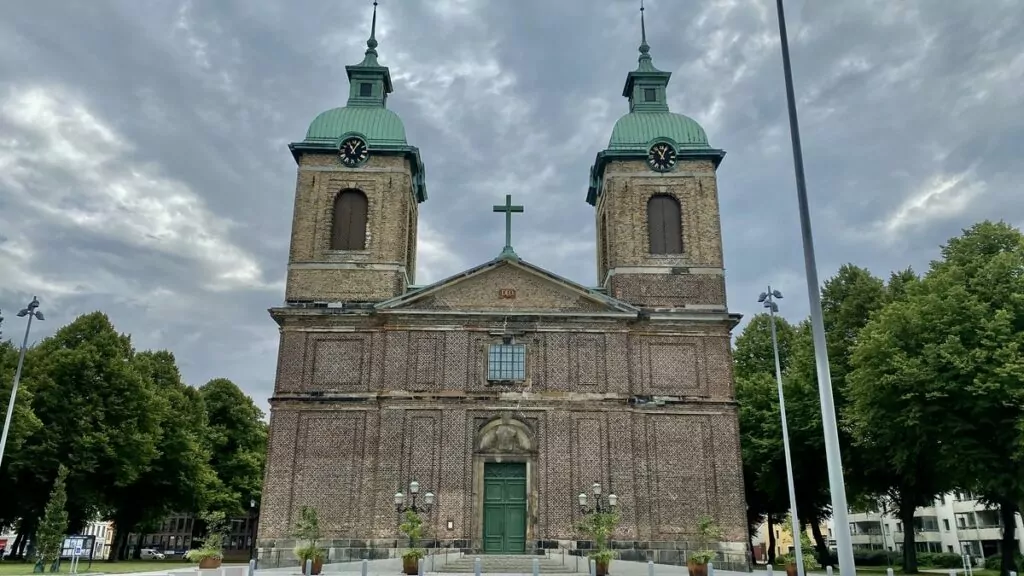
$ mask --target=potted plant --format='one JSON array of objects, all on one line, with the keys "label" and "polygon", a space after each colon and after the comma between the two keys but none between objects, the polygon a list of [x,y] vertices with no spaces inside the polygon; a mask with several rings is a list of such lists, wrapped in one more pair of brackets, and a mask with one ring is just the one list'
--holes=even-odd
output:
[{"label": "potted plant", "polygon": [[687,566],[688,570],[690,576],[707,576],[707,565],[716,557],[716,552],[709,548],[710,543],[719,541],[721,538],[721,530],[710,516],[705,515],[698,520],[697,533],[700,548],[689,555]]},{"label": "potted plant", "polygon": [[400,524],[399,529],[409,540],[409,550],[402,555],[403,567],[403,573],[412,576],[418,574],[418,566],[419,560],[425,556],[425,550],[417,547],[418,544],[423,535],[424,528],[422,519],[419,514],[411,510],[407,510],[404,514],[404,521]]},{"label": "potted plant", "polygon": [[610,548],[611,537],[619,521],[619,515],[615,512],[595,512],[586,515],[577,526],[578,530],[594,543],[593,551],[587,556],[594,560],[596,576],[606,576],[614,553]]},{"label": "potted plant", "polygon": [[[294,533],[295,538],[301,542],[294,550],[294,553],[301,563],[302,573],[307,576],[314,576],[321,573],[326,555],[326,550],[318,546],[317,542],[321,537],[321,533],[317,514],[314,508],[303,506],[299,518],[296,522]],[[306,574],[306,567],[307,561],[311,561],[311,574]]]},{"label": "potted plant", "polygon": [[[799,573],[795,554],[785,554],[780,559],[784,565],[787,576],[798,576]],[[815,567],[817,561],[812,554],[804,554],[802,559],[805,574],[808,574],[811,569]]]},{"label": "potted plant", "polygon": [[202,517],[206,524],[206,533],[201,546],[187,551],[184,556],[186,560],[198,563],[199,569],[215,569],[220,568],[223,557],[222,550],[226,525],[224,512],[207,512]]}]

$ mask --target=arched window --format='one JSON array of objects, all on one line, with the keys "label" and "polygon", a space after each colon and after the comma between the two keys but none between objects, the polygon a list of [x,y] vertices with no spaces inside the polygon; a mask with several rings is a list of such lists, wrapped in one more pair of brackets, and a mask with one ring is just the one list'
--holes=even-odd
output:
[{"label": "arched window", "polygon": [[667,195],[655,195],[649,199],[647,208],[650,254],[681,254],[683,251],[681,229],[681,211],[679,202],[675,197]]},{"label": "arched window", "polygon": [[335,197],[331,237],[331,250],[361,250],[365,248],[365,242],[368,204],[366,196],[360,191],[351,189],[342,191]]}]

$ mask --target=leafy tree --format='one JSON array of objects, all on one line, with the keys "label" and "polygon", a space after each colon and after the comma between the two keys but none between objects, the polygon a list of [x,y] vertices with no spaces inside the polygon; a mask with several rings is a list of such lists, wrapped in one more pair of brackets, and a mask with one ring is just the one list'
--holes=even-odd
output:
[{"label": "leafy tree", "polygon": [[[775,538],[770,525],[789,510],[789,502],[776,381],[774,377],[763,373],[736,378],[736,395],[739,406],[739,418],[741,441],[741,450],[748,516],[748,529],[752,535],[763,521],[768,521],[770,536]],[[769,549],[770,559],[774,560],[774,546]]]},{"label": "leafy tree", "polygon": [[[42,424],[31,409],[33,397],[29,378],[23,377],[20,386],[2,463],[0,467],[0,494],[18,494],[15,471],[23,467],[26,461],[23,451],[25,440],[38,431]],[[9,341],[0,341],[0,415],[6,415],[19,353],[19,349]],[[13,526],[17,520],[25,514],[24,500],[20,498],[0,498],[0,530]]]},{"label": "leafy tree", "polygon": [[263,419],[264,415],[249,396],[245,395],[234,383],[227,379],[219,378],[210,381],[199,389],[208,417],[208,445],[211,455],[211,465],[222,485],[211,491],[209,507],[224,512],[227,517],[244,515],[248,509],[250,499],[260,500],[267,442],[267,426]]},{"label": "leafy tree", "polygon": [[[733,355],[735,364],[737,402],[741,405],[739,412],[742,456],[747,508],[748,531],[751,539],[761,522],[768,521],[770,525],[789,509],[788,493],[775,374],[774,357],[771,339],[770,315],[758,314],[751,319],[737,338]],[[782,317],[776,316],[776,329],[780,352],[780,362],[785,370],[795,333],[793,327]],[[774,555],[774,546],[768,553]]]},{"label": "leafy tree", "polygon": [[112,492],[136,482],[157,456],[159,425],[154,408],[157,396],[149,382],[138,373],[132,361],[135,353],[128,336],[118,334],[104,313],[96,312],[78,318],[43,341],[31,351],[31,363],[26,359],[26,369],[32,380],[32,410],[43,424],[25,440],[21,465],[16,472],[19,498],[24,499],[26,509],[21,528],[33,528],[35,519],[41,515],[47,497],[41,489],[63,463],[68,469],[68,510],[71,529],[77,529],[108,506],[107,497]]},{"label": "leafy tree", "polygon": [[66,488],[66,480],[68,476],[68,469],[61,465],[58,470],[42,520],[36,533],[35,541],[38,560],[43,566],[52,565],[59,559],[64,539],[68,526],[68,513],[65,507],[67,501]]},{"label": "leafy tree", "polygon": [[126,554],[128,534],[156,524],[172,512],[200,512],[207,503],[209,487],[216,485],[217,479],[209,464],[210,453],[206,443],[208,434],[206,413],[198,390],[183,384],[173,354],[167,351],[137,353],[132,360],[135,370],[156,393],[150,408],[151,414],[158,423],[157,455],[133,483],[111,488],[107,497],[113,512],[112,516],[118,529],[115,545],[111,547],[111,560],[121,558]]},{"label": "leafy tree", "polygon": [[917,573],[914,521],[914,512],[917,507],[927,505],[938,495],[954,487],[953,464],[941,440],[952,433],[946,411],[956,408],[950,405],[950,385],[937,370],[929,339],[960,312],[953,308],[943,310],[929,304],[925,286],[908,286],[907,298],[889,303],[862,331],[853,355],[854,370],[849,374],[847,391],[849,402],[844,418],[856,440],[860,455],[858,478],[865,491],[889,497],[905,527],[903,569],[907,573]]},{"label": "leafy tree", "polygon": [[1024,331],[1024,238],[1018,230],[1006,224],[985,221],[977,224],[951,240],[942,249],[942,260],[932,263],[916,302],[929,321],[929,331],[921,337],[929,369],[942,384],[942,391],[948,395],[938,399],[951,409],[942,415],[952,428],[941,440],[957,458],[960,484],[980,494],[983,500],[999,507],[1003,526],[1001,570],[1004,574],[1015,569],[1013,556],[1016,550],[1014,515],[1024,498]]},{"label": "leafy tree", "polygon": [[[735,365],[735,376],[740,377],[750,377],[756,374],[763,374],[775,377],[774,355],[771,339],[770,314],[762,313],[752,317],[736,340],[733,356]],[[796,330],[785,318],[776,315],[776,331],[779,350],[780,363],[784,372],[792,355],[792,348]]]}]

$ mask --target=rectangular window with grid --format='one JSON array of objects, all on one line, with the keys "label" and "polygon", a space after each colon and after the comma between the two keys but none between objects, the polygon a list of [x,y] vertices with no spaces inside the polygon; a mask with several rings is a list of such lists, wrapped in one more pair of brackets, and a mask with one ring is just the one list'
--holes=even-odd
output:
[{"label": "rectangular window with grid", "polygon": [[489,346],[488,361],[488,381],[525,381],[525,344],[493,344]]}]

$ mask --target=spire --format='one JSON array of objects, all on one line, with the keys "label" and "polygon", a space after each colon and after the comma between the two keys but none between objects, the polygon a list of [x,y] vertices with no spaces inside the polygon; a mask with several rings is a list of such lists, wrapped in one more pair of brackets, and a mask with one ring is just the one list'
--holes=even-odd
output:
[{"label": "spire", "polygon": [[672,73],[661,71],[654,67],[646,35],[644,0],[640,1],[641,29],[641,43],[639,47],[638,67],[634,70],[629,72],[623,91],[623,96],[629,99],[630,107],[630,112],[639,111],[668,112],[665,90]]},{"label": "spire", "polygon": [[649,51],[649,46],[646,40],[646,35],[644,15],[644,7],[643,0],[641,0],[640,6],[641,20],[641,25],[642,41],[639,50],[642,54],[647,54]]},{"label": "spire", "polygon": [[377,48],[376,31],[377,10],[378,2],[374,0],[370,34],[366,44],[367,48],[363,59],[359,64],[346,66],[346,71],[350,81],[350,94],[347,106],[359,106],[386,107],[387,95],[393,91],[390,75],[388,68],[379,64]]},{"label": "spire", "polygon": [[640,55],[638,59],[639,65],[637,70],[644,72],[659,71],[652,65],[652,59],[649,53],[651,47],[647,44],[644,12],[645,10],[643,0],[641,0],[640,12],[641,18],[641,43],[639,47]]},{"label": "spire", "polygon": [[370,35],[366,43],[367,44],[367,48],[364,59],[361,65],[366,66],[379,66],[376,59],[378,55],[376,48],[378,45],[375,35],[378,1],[374,0],[373,5],[373,11]]}]

